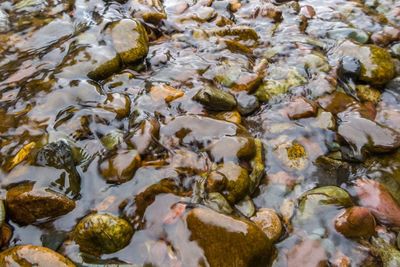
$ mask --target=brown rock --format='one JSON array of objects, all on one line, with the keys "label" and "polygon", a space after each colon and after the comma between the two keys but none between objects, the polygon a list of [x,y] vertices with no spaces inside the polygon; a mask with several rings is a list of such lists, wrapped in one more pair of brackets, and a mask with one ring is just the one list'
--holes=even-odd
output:
[{"label": "brown rock", "polygon": [[221,214],[210,209],[196,208],[189,212],[186,219],[189,230],[191,230],[191,239],[197,242],[204,251],[204,253],[210,266],[217,266],[226,267],[230,266],[241,267],[251,266],[254,267],[267,265],[270,259],[272,250],[272,243],[259,227],[249,221],[240,218],[236,218]]},{"label": "brown rock", "polygon": [[375,232],[375,228],[376,224],[373,216],[367,208],[363,207],[352,207],[348,208],[339,214],[335,219],[335,227],[337,231],[341,233],[345,236],[350,238],[353,237],[368,237],[372,236]]},{"label": "brown rock", "polygon": [[104,159],[100,162],[99,166],[99,170],[101,174],[106,180],[107,182],[112,183],[116,183],[118,184],[126,182],[133,178],[133,176],[140,164],[141,160],[140,156],[136,150],[127,150],[125,151],[119,151]]},{"label": "brown rock", "polygon": [[317,112],[317,107],[315,103],[303,97],[298,97],[293,100],[293,101],[289,103],[289,105],[287,109],[287,114],[290,119],[294,120],[316,116]]},{"label": "brown rock", "polygon": [[164,101],[167,103],[171,102],[176,99],[182,97],[185,93],[168,85],[164,84],[159,84],[161,85],[156,85],[151,87],[150,91],[150,95],[154,101]]},{"label": "brown rock", "polygon": [[23,245],[21,246],[17,246],[6,250],[0,253],[0,266],[6,267],[19,266],[46,266],[69,267],[76,267],[70,260],[48,248],[44,247],[29,245]]},{"label": "brown rock", "polygon": [[272,209],[263,208],[258,211],[257,212],[255,216],[250,219],[257,224],[259,226],[272,242],[274,242],[278,240],[282,234],[283,229],[282,224],[279,217],[273,209]]},{"label": "brown rock", "polygon": [[34,189],[34,183],[23,183],[12,188],[7,192],[6,203],[10,216],[14,222],[22,224],[30,224],[42,219],[52,219],[70,212],[75,208],[75,203],[74,201],[59,193],[51,191],[47,189]]}]

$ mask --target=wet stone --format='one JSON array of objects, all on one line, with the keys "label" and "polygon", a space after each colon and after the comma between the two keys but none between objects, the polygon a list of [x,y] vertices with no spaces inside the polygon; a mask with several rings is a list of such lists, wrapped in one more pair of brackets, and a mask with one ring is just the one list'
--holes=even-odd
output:
[{"label": "wet stone", "polygon": [[292,102],[290,102],[287,108],[287,114],[290,119],[294,120],[316,116],[317,111],[317,107],[315,103],[303,97],[297,97],[299,98],[295,98]]},{"label": "wet stone", "polygon": [[42,221],[44,220],[53,219],[57,217],[68,213],[75,208],[75,203],[74,201],[59,193],[46,189],[35,189],[33,183],[24,183],[16,186],[7,191],[6,206],[13,221],[24,225]]},{"label": "wet stone", "polygon": [[163,84],[159,84],[161,85],[156,85],[150,88],[150,94],[153,100],[158,101],[162,100],[168,103],[183,96],[184,94],[183,92],[170,86]]},{"label": "wet stone", "polygon": [[6,250],[0,253],[0,265],[5,267],[12,266],[49,266],[72,267],[76,266],[70,260],[52,250],[48,248],[44,247],[29,245],[22,245],[20,246],[16,246]]},{"label": "wet stone", "polygon": [[228,161],[238,161],[238,159],[248,159],[254,156],[255,148],[254,141],[252,138],[240,137],[232,137],[226,136],[214,142],[210,145],[208,149],[212,158],[215,162]]},{"label": "wet stone", "polygon": [[240,114],[245,116],[250,114],[254,112],[258,109],[260,104],[259,103],[258,99],[253,95],[250,95],[246,93],[240,93],[236,95],[236,98],[238,106],[238,110],[240,113]]},{"label": "wet stone", "polygon": [[345,41],[337,47],[333,53],[337,56],[350,56],[358,59],[361,63],[361,67],[360,80],[369,83],[379,85],[385,84],[393,78],[395,74],[395,66],[390,54],[388,51],[380,47],[373,45],[359,45],[354,43],[350,41]]},{"label": "wet stone", "polygon": [[344,117],[338,127],[338,134],[355,150],[360,152],[365,149],[371,152],[381,153],[388,152],[392,151],[400,147],[400,133],[392,129],[367,119],[362,118],[348,117]]},{"label": "wet stone", "polygon": [[278,240],[282,234],[283,230],[282,224],[279,217],[273,209],[269,209],[263,208],[256,212],[255,216],[250,219],[257,224],[259,226],[272,242],[274,242]]},{"label": "wet stone", "polygon": [[376,104],[380,101],[381,96],[381,92],[378,90],[368,85],[357,85],[356,88],[356,92],[361,101],[368,101],[373,103]]},{"label": "wet stone", "polygon": [[212,87],[207,87],[198,91],[198,93],[192,99],[200,103],[205,106],[205,108],[210,110],[217,111],[230,111],[235,108],[236,104],[236,101],[234,96],[228,93],[216,88]]},{"label": "wet stone", "polygon": [[188,227],[191,232],[191,239],[196,241],[203,250],[208,261],[211,266],[236,266],[240,267],[251,266],[265,266],[272,255],[272,251],[271,242],[259,227],[249,221],[220,214],[212,210],[200,208],[196,208],[189,212],[186,219]]},{"label": "wet stone", "polygon": [[240,166],[235,164],[231,162],[226,162],[228,163],[221,164],[215,171],[211,172],[207,179],[207,187],[208,191],[213,192],[217,191],[223,194],[230,203],[234,203],[240,200],[246,196],[249,190],[250,181],[248,171]]},{"label": "wet stone", "polygon": [[373,216],[367,208],[359,207],[352,207],[347,209],[339,213],[335,219],[335,227],[337,231],[350,238],[355,237],[368,237],[372,236],[375,232],[375,228],[376,224]]},{"label": "wet stone", "polygon": [[344,56],[340,61],[339,63],[339,67],[338,71],[340,76],[345,78],[346,79],[350,78],[354,80],[358,80],[361,73],[361,63],[357,58],[348,56]]},{"label": "wet stone", "polygon": [[111,31],[110,33],[114,47],[119,56],[124,64],[131,64],[142,58],[147,55],[148,49],[148,37],[145,29],[142,24],[138,21],[133,19],[123,19],[117,22],[113,22],[110,26]]},{"label": "wet stone", "polygon": [[73,232],[73,238],[75,242],[79,244],[81,250],[94,255],[101,254],[108,254],[113,253],[125,247],[129,242],[133,234],[133,228],[126,220],[107,214],[90,214],[82,219],[76,226]]},{"label": "wet stone", "polygon": [[128,150],[126,151],[118,151],[108,156],[101,160],[99,164],[99,170],[104,179],[109,183],[114,183],[118,184],[126,182],[132,179],[136,170],[140,167],[141,160],[140,156],[136,150]]}]

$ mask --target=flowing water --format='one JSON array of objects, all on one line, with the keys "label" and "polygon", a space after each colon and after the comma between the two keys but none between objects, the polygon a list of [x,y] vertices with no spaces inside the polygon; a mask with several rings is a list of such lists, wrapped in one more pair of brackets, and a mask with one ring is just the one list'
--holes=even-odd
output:
[{"label": "flowing water", "polygon": [[[5,220],[2,224],[1,250],[28,244],[47,247],[63,255],[79,266],[122,264],[135,266],[400,266],[400,252],[396,244],[400,221],[400,92],[400,0],[328,0],[324,1],[232,0],[0,0],[0,174],[1,196],[5,204]],[[108,232],[105,221],[85,243],[76,237],[79,220],[90,214],[108,214],[127,222],[130,229],[127,234]],[[348,232],[338,230],[338,216],[353,208],[364,210],[353,219],[344,218]],[[29,184],[29,189],[12,196],[11,190]],[[106,251],[104,238],[117,248]],[[112,229],[121,230],[110,222]]]}]

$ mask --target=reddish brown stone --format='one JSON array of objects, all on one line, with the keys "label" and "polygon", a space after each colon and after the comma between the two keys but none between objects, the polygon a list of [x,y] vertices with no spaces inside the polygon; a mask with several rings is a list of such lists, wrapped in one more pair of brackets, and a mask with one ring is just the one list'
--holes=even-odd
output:
[{"label": "reddish brown stone", "polygon": [[287,112],[288,117],[293,120],[305,118],[312,117],[316,116],[317,111],[317,107],[315,103],[303,97],[297,97],[289,104]]},{"label": "reddish brown stone", "polygon": [[346,110],[350,106],[355,104],[356,102],[353,98],[349,96],[344,93],[338,92],[336,92],[330,95],[324,96],[318,99],[317,102],[323,109],[335,115]]}]

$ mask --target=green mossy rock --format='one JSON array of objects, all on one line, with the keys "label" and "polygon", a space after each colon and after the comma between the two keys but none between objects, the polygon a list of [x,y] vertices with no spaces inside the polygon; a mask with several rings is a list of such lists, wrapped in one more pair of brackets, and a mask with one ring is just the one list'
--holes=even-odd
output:
[{"label": "green mossy rock", "polygon": [[128,65],[133,63],[141,59],[147,55],[149,46],[148,41],[148,37],[145,29],[142,24],[138,21],[134,19],[122,19],[122,20],[114,22],[110,26],[111,31],[110,33],[114,47],[119,56],[124,64]]},{"label": "green mossy rock", "polygon": [[291,88],[302,85],[306,83],[306,79],[302,76],[294,69],[287,70],[286,78],[281,80],[265,80],[261,86],[256,90],[254,94],[258,99],[259,101],[263,102],[267,102],[274,97],[276,97],[287,93],[289,90]]},{"label": "green mossy rock", "polygon": [[216,111],[230,111],[236,107],[236,101],[233,95],[216,88],[212,87],[205,87],[197,92],[197,94],[192,99],[202,104],[206,109]]},{"label": "green mossy rock", "polygon": [[372,237],[372,243],[374,247],[373,250],[375,252],[379,255],[382,261],[382,266],[385,267],[391,267],[400,266],[400,252],[398,249],[391,245],[381,238],[376,238]]},{"label": "green mossy rock", "polygon": [[316,213],[320,211],[320,206],[324,206],[349,207],[354,205],[351,198],[347,191],[335,186],[325,186],[310,190],[304,193],[299,199],[299,210],[301,218],[304,219],[312,218]]},{"label": "green mossy rock", "polygon": [[232,162],[228,162],[218,166],[216,170],[210,173],[208,177],[207,185],[209,192],[215,192],[217,191],[223,194],[228,201],[233,204],[242,199],[246,196],[249,190],[250,180],[247,170],[236,164]]},{"label": "green mossy rock", "polygon": [[386,83],[392,79],[395,75],[395,65],[393,60],[390,54],[386,49],[379,47],[375,45],[361,45],[354,43],[350,41],[344,41],[335,49],[334,54],[339,57],[346,56],[351,56],[356,58],[362,63],[361,70],[360,80],[364,82],[376,85],[381,85]]},{"label": "green mossy rock", "polygon": [[103,254],[110,254],[120,250],[129,244],[130,240],[133,235],[133,228],[126,220],[107,214],[90,214],[82,219],[76,226],[73,232],[73,239],[80,246],[80,250],[94,255]]}]

